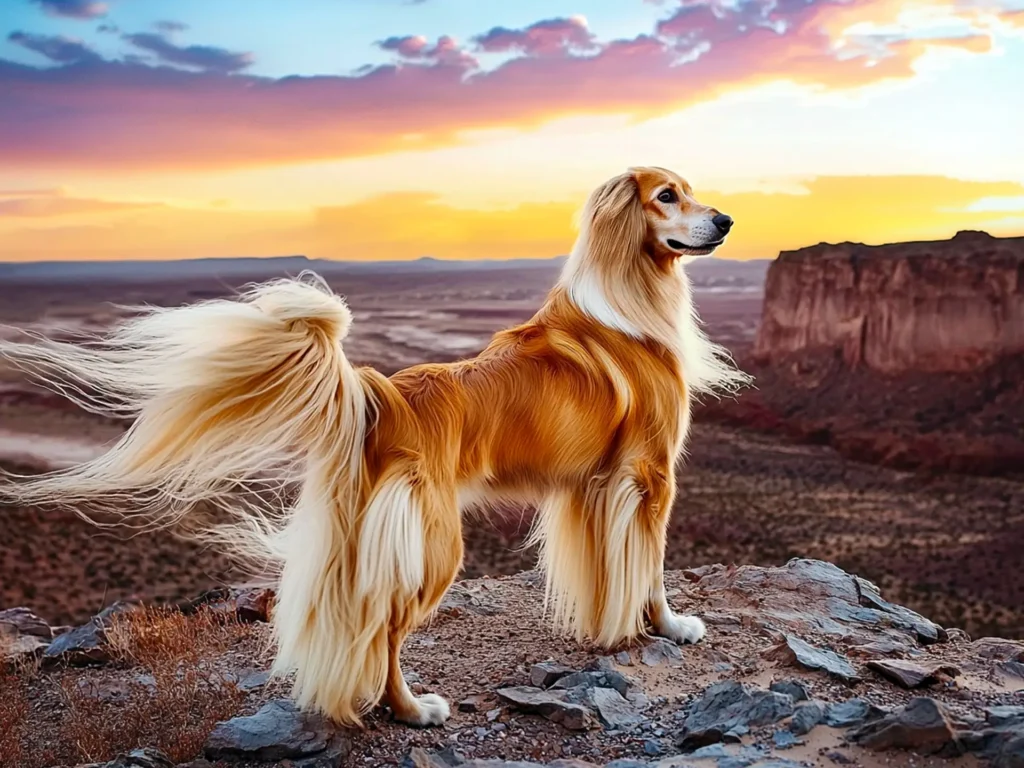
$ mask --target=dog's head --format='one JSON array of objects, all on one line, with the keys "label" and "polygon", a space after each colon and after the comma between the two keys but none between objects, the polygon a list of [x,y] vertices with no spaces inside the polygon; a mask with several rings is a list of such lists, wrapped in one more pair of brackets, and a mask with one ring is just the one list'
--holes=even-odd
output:
[{"label": "dog's head", "polygon": [[592,193],[584,213],[584,224],[588,229],[591,242],[600,246],[616,244],[619,248],[638,249],[659,264],[670,263],[681,257],[696,257],[709,255],[724,242],[733,225],[732,218],[712,207],[700,203],[695,199],[692,188],[682,177],[666,169],[655,167],[635,167],[605,183]]}]

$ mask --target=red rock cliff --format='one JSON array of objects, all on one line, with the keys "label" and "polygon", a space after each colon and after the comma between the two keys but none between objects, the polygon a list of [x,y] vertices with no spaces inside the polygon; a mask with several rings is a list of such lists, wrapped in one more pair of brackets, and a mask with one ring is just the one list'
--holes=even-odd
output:
[{"label": "red rock cliff", "polygon": [[781,253],[768,272],[761,325],[753,352],[759,363],[774,363],[795,352],[837,351],[848,365],[892,373],[911,371],[949,372],[974,370],[1003,356],[1024,353],[1024,238],[995,238],[983,232],[964,231],[947,241],[902,243],[874,247],[851,243],[818,245]]}]

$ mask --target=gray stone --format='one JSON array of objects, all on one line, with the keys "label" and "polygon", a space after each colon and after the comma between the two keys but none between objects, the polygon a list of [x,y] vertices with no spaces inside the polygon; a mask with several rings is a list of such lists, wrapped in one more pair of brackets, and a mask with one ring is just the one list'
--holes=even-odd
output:
[{"label": "gray stone", "polygon": [[910,700],[905,707],[880,719],[867,723],[848,735],[851,741],[872,750],[904,749],[926,754],[943,752],[954,754],[960,751],[955,730],[942,704],[930,698],[919,697]]},{"label": "gray stone", "polygon": [[615,690],[610,688],[592,688],[587,691],[587,701],[597,713],[599,718],[604,726],[611,729],[619,729],[628,728],[643,722],[643,717],[634,707]]},{"label": "gray stone", "polygon": [[788,729],[795,734],[800,735],[804,735],[810,732],[813,728],[821,723],[825,720],[826,712],[825,706],[821,702],[814,701],[803,703],[797,706],[795,710]]},{"label": "gray stone", "polygon": [[910,689],[932,685],[947,677],[956,677],[960,671],[955,667],[945,664],[931,664],[925,665],[910,661],[895,659],[888,660],[875,660],[868,662],[867,667],[905,688]]},{"label": "gray stone", "polygon": [[790,696],[760,689],[749,688],[734,681],[724,681],[711,686],[693,703],[683,724],[681,742],[686,747],[702,746],[720,741],[729,733],[736,734],[738,730],[772,724],[793,714],[793,701]]},{"label": "gray stone", "polygon": [[1017,724],[1024,725],[1024,706],[1003,705],[991,707],[984,710],[986,717],[986,722],[990,725],[994,727]]},{"label": "gray stone", "polygon": [[806,687],[803,683],[797,680],[775,681],[769,686],[769,690],[790,696],[794,702],[807,701],[809,697]]},{"label": "gray stone", "polygon": [[826,707],[825,724],[834,728],[847,728],[859,726],[869,721],[878,719],[888,714],[886,710],[881,709],[861,698],[855,698],[842,702],[830,704]]},{"label": "gray stone", "polygon": [[617,671],[584,671],[574,673],[559,679],[550,687],[554,690],[561,690],[575,688],[582,686],[589,688],[601,687],[615,689],[621,696],[626,696],[631,686],[630,680]]},{"label": "gray stone", "polygon": [[816,648],[803,640],[793,635],[785,634],[783,641],[769,652],[768,657],[787,663],[795,664],[811,670],[820,670],[847,682],[853,683],[859,681],[859,675],[847,658],[828,649]]},{"label": "gray stone", "polygon": [[574,672],[573,668],[556,662],[551,660],[532,665],[530,671],[530,682],[533,687],[547,688],[561,678]]},{"label": "gray stone", "polygon": [[978,639],[971,644],[971,649],[980,656],[1000,661],[1011,661],[1024,662],[1024,642],[1003,638],[987,637]]},{"label": "gray stone", "polygon": [[486,694],[474,694],[459,702],[458,709],[461,712],[473,713],[481,711],[488,701],[490,697]]},{"label": "gray stone", "polygon": [[586,706],[569,701],[566,690],[545,690],[535,687],[515,686],[496,690],[498,698],[523,712],[537,714],[557,723],[570,730],[585,730],[593,726],[593,715]]},{"label": "gray stone", "polygon": [[662,754],[664,750],[664,748],[660,742],[649,739],[644,741],[644,753],[649,756],[658,756]]},{"label": "gray stone", "polygon": [[0,635],[6,634],[11,635],[18,634],[41,638],[45,640],[52,640],[53,632],[50,626],[42,619],[26,607],[17,607],[0,611]]},{"label": "gray stone", "polygon": [[854,577],[856,581],[860,603],[879,610],[888,615],[889,620],[896,626],[912,631],[919,642],[926,645],[945,641],[949,636],[943,628],[913,611],[901,606],[890,603],[881,598],[879,591],[875,585],[859,577]]},{"label": "gray stone", "polygon": [[773,744],[776,749],[789,749],[802,743],[791,730],[780,730],[773,733]]},{"label": "gray stone", "polygon": [[997,669],[1005,675],[1020,680],[1024,680],[1024,663],[1013,661],[1009,661],[1007,662],[1003,662],[998,665]]},{"label": "gray stone", "polygon": [[106,642],[106,630],[110,627],[113,617],[134,610],[136,605],[118,602],[113,604],[85,624],[74,628],[56,637],[47,647],[43,654],[44,664],[52,665],[60,662],[75,666],[108,662],[110,658],[110,651]]},{"label": "gray stone", "polygon": [[641,663],[647,666],[657,666],[663,663],[672,666],[682,662],[682,655],[679,647],[674,643],[664,638],[659,638],[644,647],[641,651],[640,659]]},{"label": "gray stone", "polygon": [[204,755],[211,760],[231,759],[265,761],[316,756],[330,747],[336,751],[347,751],[347,746],[338,727],[322,716],[298,710],[292,702],[287,700],[272,700],[252,716],[236,718],[218,723],[205,744]]}]

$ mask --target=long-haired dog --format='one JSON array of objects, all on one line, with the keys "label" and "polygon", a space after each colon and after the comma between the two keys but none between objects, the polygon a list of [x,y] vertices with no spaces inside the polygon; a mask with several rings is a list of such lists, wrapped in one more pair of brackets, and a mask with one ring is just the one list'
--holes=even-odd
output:
[{"label": "long-haired dog", "polygon": [[[440,724],[449,716],[449,705],[438,695],[413,696],[403,677],[399,656],[405,637],[433,613],[462,566],[461,511],[497,498],[529,501],[538,507],[533,533],[547,581],[547,603],[558,628],[608,647],[652,631],[678,642],[698,642],[706,632],[699,618],[674,614],[666,599],[662,572],[667,526],[675,491],[675,465],[683,450],[694,395],[734,390],[747,379],[700,329],[682,260],[710,253],[723,242],[733,220],[696,200],[687,181],[661,168],[634,168],[595,189],[583,211],[579,236],[558,284],[530,322],[498,333],[478,357],[458,363],[418,365],[388,378],[372,369],[352,367],[341,348],[352,318],[344,302],[315,277],[261,283],[237,298],[142,312],[100,337],[77,344],[39,338],[30,343],[0,342],[0,353],[89,411],[134,419],[124,436],[102,457],[82,465],[5,485],[4,494],[21,503],[60,503],[78,510],[100,508],[162,525],[186,520],[198,505],[212,502],[223,510],[216,524],[194,526],[228,550],[272,567],[278,593],[272,620],[277,649],[276,671],[295,674],[294,694],[299,704],[351,725],[385,697],[397,719],[416,725]],[[281,509],[242,491],[254,485],[298,480],[298,494]]]}]

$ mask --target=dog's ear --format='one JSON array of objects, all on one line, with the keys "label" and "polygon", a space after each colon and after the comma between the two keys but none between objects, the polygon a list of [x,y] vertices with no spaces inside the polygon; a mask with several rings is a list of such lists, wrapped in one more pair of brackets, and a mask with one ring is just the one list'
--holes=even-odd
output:
[{"label": "dog's ear", "polygon": [[587,226],[591,247],[601,249],[608,248],[613,249],[621,255],[623,251],[640,252],[646,235],[646,221],[635,177],[632,172],[627,172],[605,182],[592,193],[588,202],[583,220]]}]

